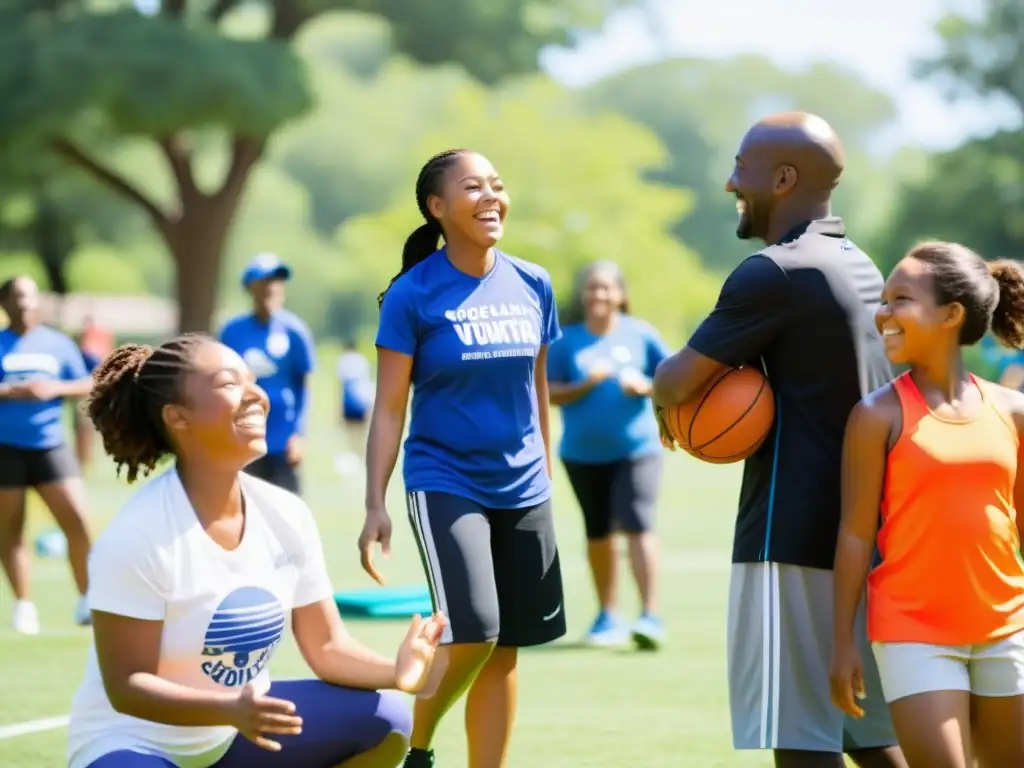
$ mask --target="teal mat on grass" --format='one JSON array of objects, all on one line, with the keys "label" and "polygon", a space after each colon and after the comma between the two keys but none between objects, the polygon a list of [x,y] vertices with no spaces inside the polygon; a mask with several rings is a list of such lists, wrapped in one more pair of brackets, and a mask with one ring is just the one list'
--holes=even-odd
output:
[{"label": "teal mat on grass", "polygon": [[353,617],[380,618],[398,618],[409,617],[418,613],[424,616],[431,615],[433,609],[428,588],[424,586],[404,586],[402,587],[382,587],[336,593],[335,600],[341,615]]}]

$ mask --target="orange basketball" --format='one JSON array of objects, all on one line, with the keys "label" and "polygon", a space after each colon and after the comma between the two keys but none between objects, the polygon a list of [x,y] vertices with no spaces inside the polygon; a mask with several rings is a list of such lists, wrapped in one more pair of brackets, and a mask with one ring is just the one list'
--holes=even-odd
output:
[{"label": "orange basketball", "polygon": [[774,422],[775,408],[773,392],[766,377],[756,368],[745,366],[728,370],[715,378],[691,401],[666,409],[664,415],[666,423],[679,446],[697,458],[709,463],[726,464],[744,460],[754,453],[765,440]]}]

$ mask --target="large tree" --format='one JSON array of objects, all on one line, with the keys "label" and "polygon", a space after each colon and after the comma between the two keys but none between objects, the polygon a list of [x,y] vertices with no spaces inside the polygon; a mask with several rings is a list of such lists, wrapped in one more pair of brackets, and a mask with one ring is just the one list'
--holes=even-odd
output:
[{"label": "large tree", "polygon": [[[314,18],[341,10],[379,15],[390,21],[393,47],[423,64],[456,61],[484,83],[492,83],[506,75],[534,70],[542,46],[571,44],[574,34],[597,26],[612,6],[631,4],[631,0],[508,0],[499,3],[476,0],[249,0],[152,0],[138,7],[153,10],[145,14],[127,2],[111,0],[0,0],[0,145],[15,153],[47,151],[82,169],[145,212],[174,260],[182,330],[208,329],[214,311],[221,256],[248,179],[276,129],[310,109],[313,101],[304,66],[289,44]],[[172,184],[161,196],[151,182],[105,162],[92,146],[96,137],[145,138],[163,155]],[[207,169],[196,168],[195,148],[213,129],[226,140],[226,162],[214,182],[207,183]],[[251,19],[258,13],[261,23],[254,34]],[[232,16],[248,21],[232,27]]]}]

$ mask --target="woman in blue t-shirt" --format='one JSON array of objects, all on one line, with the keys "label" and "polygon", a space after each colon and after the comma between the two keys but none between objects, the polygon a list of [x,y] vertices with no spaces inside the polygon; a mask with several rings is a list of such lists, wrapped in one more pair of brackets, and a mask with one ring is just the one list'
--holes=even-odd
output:
[{"label": "woman in blue t-shirt", "polygon": [[421,170],[415,188],[417,205],[425,221],[405,242],[401,270],[380,298],[377,384],[367,446],[366,520],[359,542],[365,570],[382,583],[371,559],[375,542],[388,551],[392,525],[385,507],[385,492],[399,453],[410,388],[412,392],[411,419],[402,464],[408,511],[435,606],[449,617],[438,658],[443,674],[432,696],[417,701],[407,766],[432,766],[430,744],[441,717],[468,687],[466,725],[471,765],[503,765],[515,710],[517,648],[552,642],[566,632],[561,576],[552,515],[546,367],[547,348],[560,334],[550,278],[542,268],[497,251],[510,201],[495,168],[481,154],[456,149],[435,156]]},{"label": "woman in blue t-shirt", "polygon": [[655,613],[656,553],[652,527],[660,480],[663,453],[650,395],[655,368],[669,354],[655,330],[649,324],[628,315],[626,287],[619,266],[603,260],[581,272],[574,313],[580,320],[565,326],[563,338],[551,347],[548,370],[551,403],[562,407],[563,429],[560,454],[583,514],[588,545],[588,557],[601,609],[586,638],[595,645],[614,645],[626,641],[630,633],[617,612],[618,580],[614,533],[619,530],[627,535],[630,561],[640,594],[642,611],[630,634],[640,649],[656,649],[664,639],[664,628]]},{"label": "woman in blue t-shirt", "polygon": [[2,560],[15,597],[12,621],[15,630],[23,634],[37,634],[40,630],[37,610],[29,595],[29,558],[24,539],[26,491],[33,487],[54,516],[66,539],[69,561],[80,596],[74,615],[76,623],[87,626],[91,618],[85,599],[88,583],[87,566],[90,543],[84,508],[84,489],[74,451],[67,445],[63,416],[64,399],[87,396],[93,384],[78,346],[70,337],[39,322],[39,289],[32,279],[19,275],[0,284],[0,306],[8,317],[9,327],[0,331],[0,544]]}]

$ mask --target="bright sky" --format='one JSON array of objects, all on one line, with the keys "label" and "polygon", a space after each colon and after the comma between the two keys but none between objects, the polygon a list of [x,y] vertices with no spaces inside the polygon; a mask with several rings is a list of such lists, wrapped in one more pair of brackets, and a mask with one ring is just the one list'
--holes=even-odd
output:
[{"label": "bright sky", "polygon": [[814,60],[832,60],[860,74],[869,84],[896,97],[900,117],[889,138],[893,144],[918,144],[934,148],[951,147],[967,136],[988,133],[998,127],[1019,125],[1019,117],[1010,105],[994,103],[948,104],[935,84],[915,82],[909,72],[914,59],[935,50],[938,42],[932,26],[948,7],[972,14],[979,6],[978,0],[651,0],[657,14],[656,22],[638,13],[622,14],[608,23],[605,33],[573,53],[554,52],[545,58],[546,68],[566,83],[581,84],[618,69],[672,55],[685,55],[727,58],[744,52],[768,56],[786,68],[798,68]]}]

